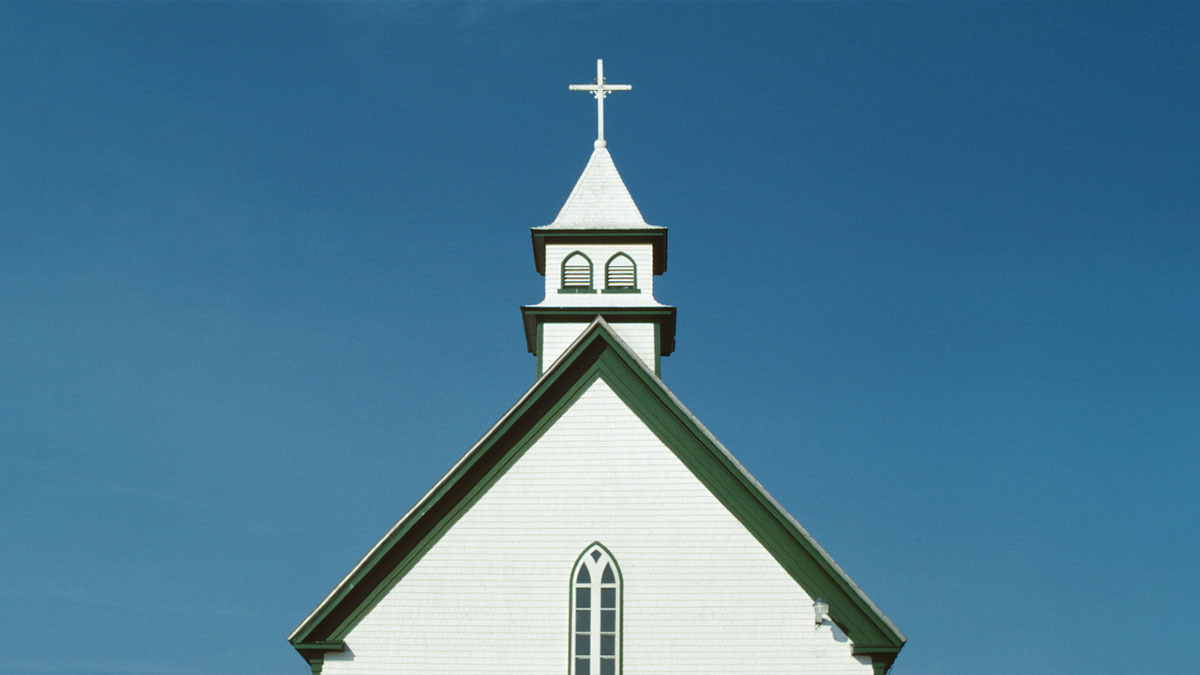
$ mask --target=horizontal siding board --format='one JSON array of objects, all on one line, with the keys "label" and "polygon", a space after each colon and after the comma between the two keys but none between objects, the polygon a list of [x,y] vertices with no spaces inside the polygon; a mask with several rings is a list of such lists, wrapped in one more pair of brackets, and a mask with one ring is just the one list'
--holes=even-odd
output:
[{"label": "horizontal siding board", "polygon": [[832,627],[813,628],[811,598],[601,378],[593,382],[490,487],[345,637],[347,652],[326,654],[326,675],[371,675],[417,673],[564,673],[567,667],[569,576],[576,557],[593,540],[605,544],[621,565],[624,582],[623,660],[625,673],[734,672],[810,672],[869,675],[871,666],[850,653],[850,643]]},{"label": "horizontal siding board", "polygon": [[[663,450],[707,491],[703,493],[741,523],[744,529],[734,530],[757,539],[779,569],[802,583],[795,587],[815,589],[833,602],[834,618],[855,636],[852,655],[859,665],[868,665],[871,653],[877,657],[876,667],[887,666],[905,639],[820,550],[772,501],[679,405],[654,377],[634,363],[637,357],[611,343],[612,326],[598,321],[568,359],[552,368],[421,503],[418,516],[402,520],[335,591],[290,637],[299,650],[305,642],[338,641],[348,636],[335,622],[345,617],[342,607],[358,607],[356,620],[340,624],[357,631],[374,612],[375,603],[389,596],[400,576],[394,575],[381,585],[374,573],[392,566],[411,571],[421,556],[404,550],[406,532],[422,522],[452,523],[514,467],[513,461],[552,430],[561,428],[578,453],[584,453],[601,438],[636,447],[640,437],[625,430],[638,428],[621,422],[632,413]],[[582,391],[592,392],[596,376],[625,406],[594,413],[566,428],[556,420],[574,408]],[[497,527],[482,541],[501,551],[528,533],[524,527]],[[688,505],[687,500],[651,489],[631,491],[648,503],[661,503],[668,509]],[[655,530],[655,518],[629,519],[626,528]],[[675,550],[680,541],[670,536],[657,536],[654,542],[664,550]],[[433,513],[443,502],[455,509],[450,517]],[[354,650],[339,655],[330,650],[329,659],[349,661]],[[817,580],[809,586],[797,573],[815,574]],[[469,487],[472,497],[455,496],[460,485]],[[705,529],[711,545],[725,545],[722,539],[712,539],[713,530]],[[835,633],[840,629],[829,624],[814,630]],[[402,565],[392,562],[394,552],[400,550]],[[428,545],[439,541],[427,534],[421,541]],[[845,645],[850,642],[838,633],[834,640]],[[783,533],[783,540],[765,535]],[[502,506],[497,513],[513,510]]]},{"label": "horizontal siding board", "polygon": [[[545,297],[542,304],[570,306],[587,306],[600,302],[606,305],[621,306],[645,306],[659,304],[653,297],[653,246],[649,244],[632,244],[580,243],[576,242],[569,244],[550,244],[546,246],[545,275]],[[568,255],[581,250],[592,262],[591,274],[586,283],[593,286],[599,282],[608,283],[606,262],[618,253],[624,253],[635,262],[636,273],[630,285],[620,287],[640,289],[638,293],[622,293],[600,294],[599,298],[590,294],[560,293],[561,288],[573,286],[564,282],[564,261],[568,262],[566,269],[578,267],[588,269],[586,265],[575,265],[575,260],[566,260]],[[573,277],[571,283],[579,283]]]}]

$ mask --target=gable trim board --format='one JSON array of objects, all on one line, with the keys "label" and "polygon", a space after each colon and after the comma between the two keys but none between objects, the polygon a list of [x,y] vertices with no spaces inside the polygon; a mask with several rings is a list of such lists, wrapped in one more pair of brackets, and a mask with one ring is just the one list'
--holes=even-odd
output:
[{"label": "gable trim board", "polygon": [[810,596],[828,599],[831,617],[853,642],[853,655],[870,657],[877,673],[886,673],[906,638],[802,528],[700,423],[598,315],[586,330],[518,401],[372,549],[287,639],[317,669],[325,651],[339,651],[347,634],[459,519],[523,454],[569,408],[596,379],[601,379],[685,465]]}]

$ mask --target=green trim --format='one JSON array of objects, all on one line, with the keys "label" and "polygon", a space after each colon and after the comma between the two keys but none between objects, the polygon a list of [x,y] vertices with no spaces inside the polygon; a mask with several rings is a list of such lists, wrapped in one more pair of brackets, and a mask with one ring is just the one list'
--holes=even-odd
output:
[{"label": "green trim", "polygon": [[855,654],[870,655],[874,663],[893,659],[906,639],[803,530],[799,528],[631,352],[624,348],[605,322],[596,320],[573,346],[496,425],[375,548],[293,634],[292,645],[340,641],[395,583],[405,575],[440,538],[598,378],[603,380],[767,550],[809,595],[829,599],[831,616],[853,641]]},{"label": "green trim", "polygon": [[440,538],[524,452],[563,414],[597,377],[595,365],[588,366],[583,374],[563,368],[561,363],[540,379],[533,390],[514,407],[412,511],[412,517],[400,521],[377,546],[292,635],[293,645],[323,637],[329,640],[341,640],[396,582],[406,574]]},{"label": "green trim", "polygon": [[539,305],[521,306],[528,351],[536,355],[540,351],[541,343],[537,338],[537,325],[547,322],[589,323],[598,316],[610,323],[653,323],[661,326],[658,342],[662,357],[673,353],[675,342],[676,318],[676,308],[672,306],[626,307],[544,307]]},{"label": "green trim", "polygon": [[322,672],[325,654],[329,652],[342,652],[346,645],[341,641],[313,641],[311,642],[292,642],[293,646],[309,664],[313,675],[318,675]]},{"label": "green trim", "polygon": [[[857,645],[871,653],[901,646],[905,640],[855,587],[808,535],[800,530],[694,419],[674,401],[663,385],[644,370],[627,366],[623,368],[604,368],[601,375],[618,395],[764,546],[800,585],[813,597],[824,597],[831,602],[831,615]],[[636,358],[622,350],[614,349],[610,353],[625,359]]]},{"label": "green trim", "polygon": [[[560,265],[560,286],[558,290],[559,293],[595,293],[594,286],[594,265],[589,256],[577,249],[564,257]],[[565,270],[567,261],[575,257],[577,254],[588,262],[588,285],[585,287],[579,286],[565,287]]]},{"label": "green trim", "polygon": [[312,675],[319,675],[325,667],[325,652],[346,650],[346,643],[340,640],[336,641],[314,641],[314,643],[292,643],[292,645],[308,663],[308,667],[312,671]]},{"label": "green trim", "polygon": [[[618,251],[611,256],[606,262],[604,268],[604,293],[641,293],[637,285],[637,264],[631,256],[622,251]],[[633,268],[633,274],[634,286],[630,287],[611,287],[609,284],[609,270],[613,261],[619,257],[625,258]]]},{"label": "green trim", "polygon": [[899,652],[903,645],[893,647],[871,646],[866,645],[862,646],[855,644],[852,648],[852,654],[856,656],[867,656],[871,659],[874,675],[886,675],[892,666]]},{"label": "green trim", "polygon": [[537,329],[537,334],[536,338],[537,342],[536,359],[537,359],[536,372],[536,377],[540,377],[543,373],[544,369],[543,364],[543,351],[542,346],[544,343],[544,324],[538,322]]},{"label": "green trim", "polygon": [[580,562],[587,553],[596,547],[602,549],[616,569],[618,582],[618,675],[623,672],[624,655],[623,651],[624,617],[623,597],[624,587],[623,575],[619,564],[615,557],[608,548],[598,541],[594,541],[585,547],[577,557],[572,565],[568,579],[569,609],[567,626],[568,630],[567,671],[568,675],[572,675],[573,671],[574,641],[571,627],[575,619],[575,578]]},{"label": "green trim", "polygon": [[667,270],[667,227],[652,227],[647,229],[637,229],[603,230],[599,229],[577,230],[555,230],[536,228],[530,229],[536,269],[539,274],[545,276],[545,248],[548,243],[559,244],[599,244],[612,245],[648,243],[652,245],[653,275],[662,275]]},{"label": "green trim", "polygon": [[654,346],[655,350],[654,363],[654,372],[657,377],[661,377],[661,355],[662,350],[661,346],[660,329],[660,324],[656,323],[654,325]]},{"label": "green trim", "polygon": [[338,640],[334,641],[314,641],[293,643],[293,646],[298,649],[305,649],[323,652],[335,651],[339,652],[344,650],[345,646],[344,642]]}]

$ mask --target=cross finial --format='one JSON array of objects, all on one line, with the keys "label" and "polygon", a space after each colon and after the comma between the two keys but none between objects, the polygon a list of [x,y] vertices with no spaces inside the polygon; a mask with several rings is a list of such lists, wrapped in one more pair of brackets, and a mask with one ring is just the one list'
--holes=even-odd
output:
[{"label": "cross finial", "polygon": [[606,84],[603,74],[603,59],[597,59],[597,76],[594,84],[587,85],[581,84],[569,84],[569,89],[573,91],[587,91],[592,92],[597,101],[598,127],[598,134],[594,145],[598,148],[607,146],[604,137],[604,98],[612,91],[631,91],[631,85],[623,84]]}]

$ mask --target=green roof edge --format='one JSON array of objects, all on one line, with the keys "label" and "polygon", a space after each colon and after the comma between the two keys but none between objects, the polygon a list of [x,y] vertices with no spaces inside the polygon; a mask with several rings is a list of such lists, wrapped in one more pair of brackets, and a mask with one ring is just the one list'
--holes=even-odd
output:
[{"label": "green roof edge", "polygon": [[583,307],[529,305],[520,307],[528,352],[540,357],[538,328],[542,323],[553,322],[590,323],[599,315],[608,323],[652,323],[661,327],[658,348],[663,357],[674,352],[677,320],[677,308],[669,305],[633,306],[587,306]]},{"label": "green roof edge", "polygon": [[853,654],[871,657],[878,674],[886,673],[907,639],[815,541],[735,459],[616,334],[599,315],[577,340],[409,512],[405,514],[287,638],[306,660],[312,660],[314,645],[326,646],[333,652],[354,626],[437,541],[597,378],[602,379],[760,542],[808,594],[830,601],[830,615],[853,642]]}]

